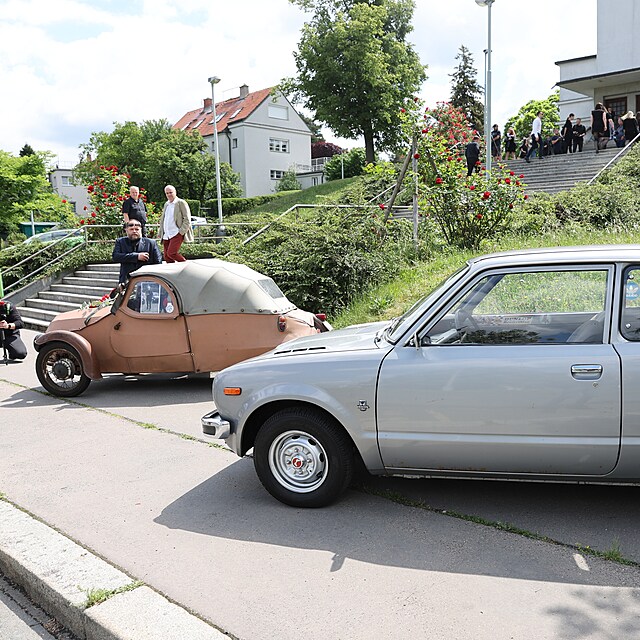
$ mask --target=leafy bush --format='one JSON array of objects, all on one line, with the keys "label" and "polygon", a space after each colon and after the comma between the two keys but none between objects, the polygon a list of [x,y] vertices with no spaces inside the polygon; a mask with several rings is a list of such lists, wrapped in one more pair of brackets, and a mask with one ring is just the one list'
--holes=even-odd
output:
[{"label": "leafy bush", "polygon": [[[222,198],[223,212],[223,216],[234,215],[248,211],[263,204],[270,202],[283,195],[284,192],[244,198]],[[203,207],[209,210],[209,218],[217,216],[217,198],[204,202]]]},{"label": "leafy bush", "polygon": [[343,178],[347,178],[362,175],[366,163],[365,152],[365,148],[355,148],[340,154],[334,155],[324,166],[325,177],[328,181]]},{"label": "leafy bush", "polygon": [[[233,250],[228,259],[244,263],[272,277],[295,304],[310,311],[321,311],[332,314],[348,305],[354,297],[373,284],[385,281],[404,263],[411,248],[411,226],[404,221],[390,223],[388,236],[379,213],[359,214],[328,208],[314,223],[301,219],[275,222],[270,230],[244,247]],[[390,234],[394,241],[388,240]]]},{"label": "leafy bush", "polygon": [[295,171],[289,169],[278,182],[275,189],[277,193],[278,192],[300,190],[302,187],[299,181],[297,180]]},{"label": "leafy bush", "polygon": [[191,215],[195,216],[199,216],[200,212],[201,204],[199,200],[187,199],[185,199],[185,200],[189,206],[191,213]]}]

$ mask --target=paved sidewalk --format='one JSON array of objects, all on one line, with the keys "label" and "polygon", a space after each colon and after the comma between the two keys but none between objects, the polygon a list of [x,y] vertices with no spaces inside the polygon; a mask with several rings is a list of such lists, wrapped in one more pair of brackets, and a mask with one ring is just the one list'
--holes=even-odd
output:
[{"label": "paved sidewalk", "polygon": [[[195,439],[201,415],[211,408],[209,381],[118,378],[92,384],[87,393],[71,402],[41,394],[31,362],[0,370],[0,490],[7,498],[0,506],[0,554],[14,560],[37,595],[53,591],[90,638],[130,640],[199,638],[184,625],[198,623],[209,633],[247,640],[352,640],[424,638],[431,640],[530,640],[613,640],[640,637],[640,570],[579,553],[576,548],[548,543],[351,490],[330,509],[296,510],[276,502],[260,487],[251,462]],[[621,532],[637,532],[640,520],[634,493],[615,505],[616,489],[576,492],[504,483],[431,482],[410,484],[418,499],[448,509],[529,525],[564,542],[590,544],[594,534],[601,536],[600,549]],[[90,592],[101,588],[113,596],[84,610]],[[162,626],[165,609],[181,617],[169,630]],[[380,488],[407,492],[401,481],[385,481]]]}]

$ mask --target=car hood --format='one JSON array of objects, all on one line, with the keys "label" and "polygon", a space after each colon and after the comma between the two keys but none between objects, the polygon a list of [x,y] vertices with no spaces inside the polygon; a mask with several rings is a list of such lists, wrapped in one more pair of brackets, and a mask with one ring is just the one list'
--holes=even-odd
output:
[{"label": "car hood", "polygon": [[351,351],[379,348],[374,338],[379,330],[388,325],[387,321],[350,326],[346,328],[300,338],[284,343],[275,349],[257,358],[274,357],[307,353],[321,353]]},{"label": "car hood", "polygon": [[[47,332],[62,330],[67,331],[78,331],[84,328],[88,324],[92,324],[109,314],[111,310],[111,306],[107,306],[100,308],[90,307],[61,313],[56,316],[47,328]],[[89,316],[90,318],[89,322],[86,321]]]}]

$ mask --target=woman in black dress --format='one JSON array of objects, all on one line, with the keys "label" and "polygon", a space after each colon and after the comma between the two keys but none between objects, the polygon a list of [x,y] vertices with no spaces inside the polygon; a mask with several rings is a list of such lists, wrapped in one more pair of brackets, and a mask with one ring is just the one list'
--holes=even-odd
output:
[{"label": "woman in black dress", "polygon": [[639,133],[639,128],[637,120],[632,111],[628,111],[622,118],[625,138],[628,145]]},{"label": "woman in black dress", "polygon": [[591,113],[591,132],[595,142],[596,153],[599,153],[602,138],[608,138],[608,126],[604,107],[601,103],[597,103]]},{"label": "woman in black dress", "polygon": [[516,152],[517,148],[515,132],[513,128],[509,128],[505,138],[505,157],[507,160],[516,158]]}]

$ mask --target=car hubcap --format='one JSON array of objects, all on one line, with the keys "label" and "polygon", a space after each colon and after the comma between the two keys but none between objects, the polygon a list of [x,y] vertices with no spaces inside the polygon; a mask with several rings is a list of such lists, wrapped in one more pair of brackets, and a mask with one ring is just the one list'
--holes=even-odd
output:
[{"label": "car hubcap", "polygon": [[73,364],[67,359],[61,359],[54,364],[52,368],[52,373],[54,377],[60,380],[67,380],[73,376]]},{"label": "car hubcap", "polygon": [[288,489],[298,493],[306,493],[317,489],[325,480],[328,468],[327,456],[322,446],[317,440],[307,433],[295,431],[290,431],[282,434],[273,441],[269,450],[269,463],[271,471],[279,483]]},{"label": "car hubcap", "polygon": [[48,356],[43,364],[44,372],[45,376],[55,385],[61,389],[72,389],[78,384],[81,378],[81,366],[73,354],[66,351],[54,351]]}]

